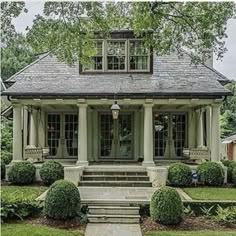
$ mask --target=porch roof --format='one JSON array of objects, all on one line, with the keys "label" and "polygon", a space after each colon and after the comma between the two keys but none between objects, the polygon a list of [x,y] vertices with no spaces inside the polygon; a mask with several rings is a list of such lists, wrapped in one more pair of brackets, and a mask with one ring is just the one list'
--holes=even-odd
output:
[{"label": "porch roof", "polygon": [[147,73],[138,73],[134,74],[126,73],[114,73],[87,74],[83,73],[79,74],[79,65],[70,66],[62,62],[59,62],[56,57],[48,53],[43,55],[36,61],[18,73],[11,77],[9,81],[17,81],[9,88],[2,95],[16,96],[39,97],[61,96],[65,97],[70,96],[114,96],[114,94],[128,96],[147,96],[161,97],[167,96],[184,97],[192,97],[225,96],[231,93],[220,84],[228,82],[228,79],[213,69],[201,64],[197,65],[193,65],[188,55],[180,56],[174,54],[166,56],[154,56],[153,74]]}]

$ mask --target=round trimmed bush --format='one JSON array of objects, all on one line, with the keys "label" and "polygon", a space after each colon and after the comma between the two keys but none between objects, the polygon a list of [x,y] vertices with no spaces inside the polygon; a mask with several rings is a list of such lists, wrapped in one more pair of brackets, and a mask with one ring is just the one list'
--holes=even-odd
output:
[{"label": "round trimmed bush", "polygon": [[68,181],[64,180],[58,180],[52,184],[48,191],[45,199],[44,210],[46,215],[51,218],[56,219],[67,219],[72,218],[78,215],[80,211],[80,196],[78,188],[72,183]]},{"label": "round trimmed bush", "polygon": [[227,167],[227,181],[228,183],[232,183],[232,172],[234,168],[235,166],[236,168],[236,162],[232,160],[222,160],[223,165]]},{"label": "round trimmed bush", "polygon": [[228,183],[232,183],[233,181],[233,173],[232,173],[234,169],[236,166],[236,162],[235,161],[231,161],[231,163],[228,167],[227,172],[227,179]]},{"label": "round trimmed bush", "polygon": [[5,179],[5,172],[6,168],[5,170],[5,164],[3,160],[1,158],[1,179]]},{"label": "round trimmed bush", "polygon": [[201,164],[197,167],[197,172],[199,177],[199,181],[207,185],[212,186],[219,186],[223,184],[224,180],[224,170],[221,164],[214,162],[208,161],[210,162],[205,162]]},{"label": "round trimmed bush", "polygon": [[162,187],[153,194],[152,197],[150,205],[150,213],[153,220],[162,224],[169,225],[176,224],[180,223],[183,217],[183,206],[181,198],[177,191],[173,188],[169,187]]},{"label": "round trimmed bush", "polygon": [[50,185],[56,181],[64,178],[64,167],[59,163],[55,161],[51,160],[45,162],[42,166],[40,170],[40,176],[42,180],[46,185]]},{"label": "round trimmed bush", "polygon": [[23,161],[14,163],[13,164],[10,168],[8,173],[8,177],[9,181],[15,184],[28,184],[32,183],[35,179],[36,170],[35,166],[31,163],[27,161]]},{"label": "round trimmed bush", "polygon": [[187,165],[183,163],[175,163],[170,166],[168,170],[168,179],[171,185],[178,186],[186,186],[191,185],[192,181],[192,173],[191,168]]},{"label": "round trimmed bush", "polygon": [[235,186],[236,186],[236,168],[235,166],[232,172],[232,181]]}]

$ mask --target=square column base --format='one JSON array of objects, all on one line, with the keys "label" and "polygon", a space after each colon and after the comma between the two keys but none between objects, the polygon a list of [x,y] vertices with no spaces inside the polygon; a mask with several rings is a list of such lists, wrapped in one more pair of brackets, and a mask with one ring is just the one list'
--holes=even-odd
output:
[{"label": "square column base", "polygon": [[88,161],[77,161],[76,164],[78,166],[88,166],[89,165]]},{"label": "square column base", "polygon": [[155,163],[152,161],[143,161],[142,164],[142,166],[147,167],[151,167],[155,166]]}]

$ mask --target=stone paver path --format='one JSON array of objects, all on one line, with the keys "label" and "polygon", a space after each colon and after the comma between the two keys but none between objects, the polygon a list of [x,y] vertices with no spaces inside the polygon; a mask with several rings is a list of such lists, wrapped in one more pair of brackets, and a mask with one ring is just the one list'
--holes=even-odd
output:
[{"label": "stone paver path", "polygon": [[95,223],[91,224],[89,223],[86,228],[85,235],[86,236],[142,236],[141,229],[139,224],[93,224]]},{"label": "stone paver path", "polygon": [[[132,201],[136,203],[149,203],[151,199],[152,195],[158,188],[148,187],[94,187],[79,187],[79,190],[82,202],[83,203],[91,202],[96,201],[114,201],[132,202]],[[176,188],[180,195],[183,200],[189,200],[191,199],[182,189],[178,188]],[[46,195],[46,190],[43,194],[38,197],[38,200],[44,200]]]}]

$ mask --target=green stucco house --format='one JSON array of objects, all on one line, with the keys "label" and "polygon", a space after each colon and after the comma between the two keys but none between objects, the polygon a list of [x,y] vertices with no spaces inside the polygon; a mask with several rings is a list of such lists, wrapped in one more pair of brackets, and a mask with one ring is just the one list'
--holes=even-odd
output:
[{"label": "green stucco house", "polygon": [[[10,78],[7,82],[10,86],[3,93],[11,103],[13,110],[13,161],[23,160],[25,156],[25,150],[27,146],[41,148],[48,147],[49,152],[45,159],[52,159],[78,166],[85,166],[103,163],[130,163],[141,166],[149,167],[164,161],[197,159],[203,155],[207,158],[216,161],[220,160],[220,127],[219,120],[221,103],[230,92],[222,86],[229,82],[227,78],[212,68],[212,64],[210,60],[205,64],[193,65],[187,52],[180,55],[174,54],[163,56],[156,56],[152,51],[145,48],[141,39],[135,39],[128,31],[114,31],[110,39],[104,40],[100,39],[96,41],[97,55],[92,58],[93,62],[88,68],[79,64],[71,66],[59,61],[54,55],[47,53],[40,55],[37,60]],[[115,103],[115,110],[110,109]]]}]

